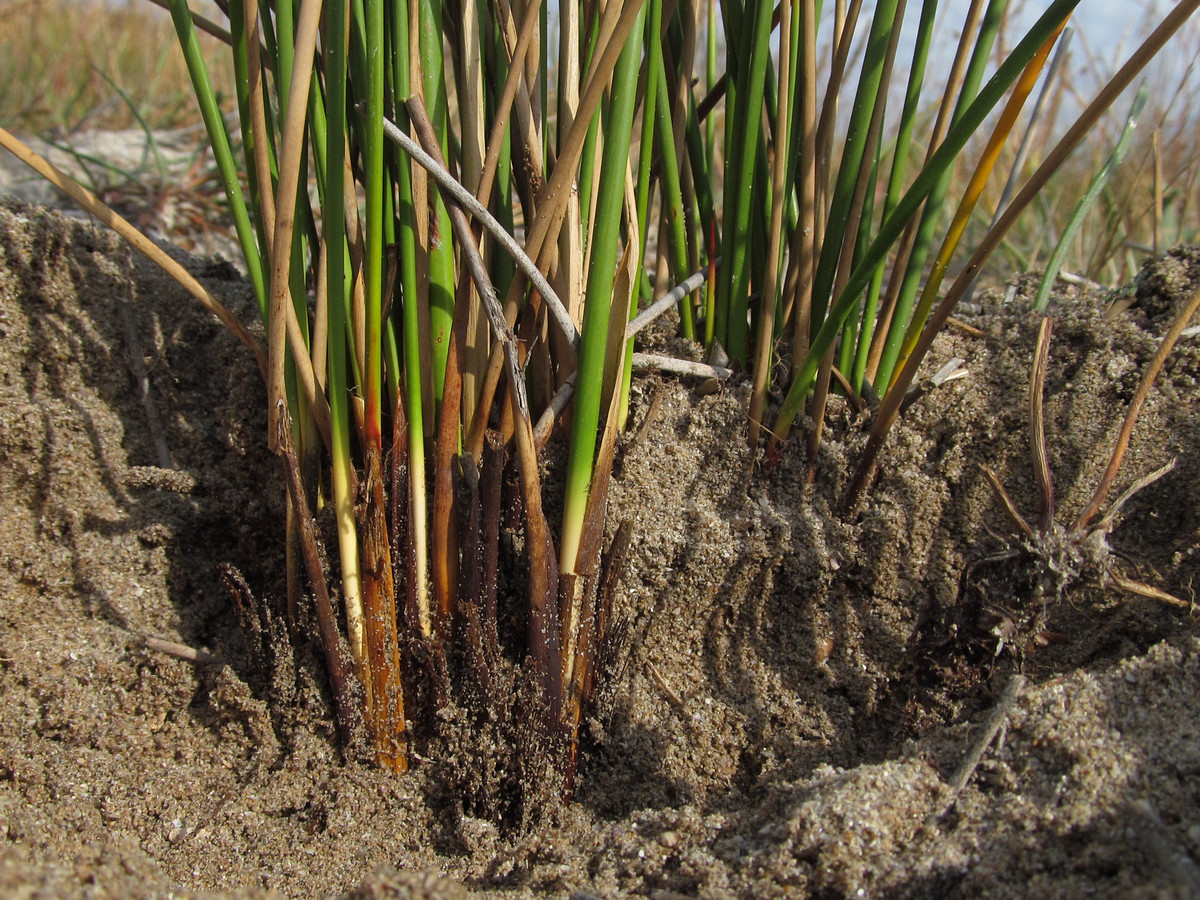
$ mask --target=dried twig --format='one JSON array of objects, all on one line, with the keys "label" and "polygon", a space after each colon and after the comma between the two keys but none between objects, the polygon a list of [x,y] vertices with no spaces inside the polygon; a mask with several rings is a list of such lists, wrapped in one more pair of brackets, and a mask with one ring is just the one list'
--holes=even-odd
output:
[{"label": "dried twig", "polygon": [[942,819],[952,808],[977,768],[984,753],[999,733],[1025,685],[1026,681],[1024,675],[1016,674],[1011,676],[995,706],[984,723],[950,782],[951,793],[937,813],[931,814],[925,825],[932,826]]},{"label": "dried twig", "polygon": [[[625,333],[626,340],[630,340],[659,317],[669,310],[675,307],[690,293],[704,284],[708,274],[707,267],[695,273],[640,313],[628,323]],[[716,262],[720,262],[719,257]]]},{"label": "dried twig", "polygon": [[200,666],[211,665],[224,665],[223,659],[210,652],[202,649],[197,649],[177,642],[142,634],[137,635],[144,648],[184,661]]},{"label": "dried twig", "polygon": [[1046,450],[1044,419],[1044,386],[1054,320],[1044,316],[1040,324],[1031,374],[1028,399],[1030,437],[1033,468],[1038,491],[1039,528],[1043,532],[1048,531],[1054,522],[1055,505],[1053,483]]},{"label": "dried twig", "polygon": [[[447,195],[463,208],[492,235],[511,257],[547,303],[559,327],[575,349],[579,346],[579,335],[568,311],[541,271],[525,251],[508,232],[475,197],[472,193],[457,180],[442,163],[393,123],[384,119],[385,136],[396,143],[430,174]],[[414,112],[416,108],[410,99],[409,111],[415,125],[419,125],[420,119]],[[427,140],[421,136],[422,144]],[[473,235],[469,243],[474,244]],[[425,111],[421,105],[421,115]]]}]

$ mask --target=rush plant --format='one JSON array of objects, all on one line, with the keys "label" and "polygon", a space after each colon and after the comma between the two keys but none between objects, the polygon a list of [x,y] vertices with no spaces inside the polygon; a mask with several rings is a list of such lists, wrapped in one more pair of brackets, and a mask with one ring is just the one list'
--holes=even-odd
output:
[{"label": "rush plant", "polygon": [[[987,78],[1005,0],[975,0],[961,23],[962,41],[931,116],[924,96],[938,3],[922,3],[911,60],[897,65],[906,0],[839,3],[831,15],[815,0],[701,3],[640,0],[559,4],[553,17],[539,1],[225,0],[220,27],[199,18],[184,0],[167,0],[259,307],[259,332],[240,323],[194,280],[185,282],[257,355],[267,386],[270,446],[281,456],[289,484],[287,622],[294,642],[312,621],[325,654],[343,741],[397,772],[437,751],[450,725],[510,749],[500,762],[460,776],[487,813],[519,812],[546,770],[568,796],[574,783],[580,724],[611,656],[612,604],[628,529],[604,546],[608,482],[634,364],[713,377],[730,371],[633,353],[633,337],[649,315],[676,308],[682,336],[718,346],[753,379],[748,436],[756,451],[768,429],[767,461],[778,457],[800,411],[808,408],[810,479],[830,389],[883,398],[850,501],[855,504],[927,347],[994,246],[1098,117],[1200,2],[1183,1],[1080,118],[977,248],[966,270],[934,310],[965,227],[1051,50],[1079,0],[1055,0]],[[200,27],[226,40],[233,66],[236,121],[225,119],[195,34]],[[170,261],[82,188],[69,184],[1,130],[0,140],[166,266]],[[564,447],[562,509],[543,507],[543,451],[557,424]],[[313,517],[331,509],[339,545],[327,564]],[[954,169],[977,142],[985,145],[964,187],[950,194]],[[709,73],[707,95],[693,92],[694,71]],[[887,109],[906,70],[901,110]],[[773,417],[767,414],[772,389],[785,394]]]}]

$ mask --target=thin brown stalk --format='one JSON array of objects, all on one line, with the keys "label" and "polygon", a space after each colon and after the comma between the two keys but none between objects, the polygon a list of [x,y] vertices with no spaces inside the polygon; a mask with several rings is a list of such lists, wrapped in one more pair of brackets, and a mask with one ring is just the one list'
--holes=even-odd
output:
[{"label": "thin brown stalk", "polygon": [[1112,487],[1130,442],[1133,430],[1142,407],[1163,365],[1187,324],[1200,308],[1200,288],[1182,306],[1162,340],[1155,354],[1147,365],[1138,388],[1130,404],[1109,463],[1091,500],[1075,522],[1074,530],[1078,531],[1087,526],[1099,511]]},{"label": "thin brown stalk", "polygon": [[[481,19],[481,10],[474,2],[461,6],[462,26],[458,33],[458,51],[454,56],[457,74],[455,84],[462,127],[459,157],[462,182],[468,185],[479,185],[486,153],[484,74],[483,67],[482,42],[490,39],[490,34],[484,37]],[[462,378],[461,401],[461,419],[469,422],[474,417],[476,400],[485,369],[490,346],[488,325],[473,292],[469,289],[467,300],[467,321],[461,361]]]},{"label": "thin brown stalk", "polygon": [[505,131],[509,124],[513,103],[522,81],[524,59],[538,26],[540,3],[530,3],[522,20],[517,40],[510,57],[508,71],[496,110],[492,128],[486,144],[486,153],[481,173],[475,189],[475,196],[482,204],[487,205],[492,191]]},{"label": "thin brown stalk", "polygon": [[159,638],[149,635],[137,634],[135,635],[146,649],[166,655],[199,666],[221,666],[225,663],[221,658],[208,651],[191,647],[180,643]]},{"label": "thin brown stalk", "polygon": [[281,404],[276,417],[277,424],[276,443],[284,464],[290,503],[296,515],[303,554],[314,595],[318,628],[334,695],[339,732],[344,747],[352,746],[359,715],[352,676],[352,662],[339,631],[329,594],[317,538],[316,526],[307,505],[306,494],[291,435],[291,425],[286,406]]},{"label": "thin brown stalk", "polygon": [[[985,0],[972,0],[963,24],[960,40],[946,81],[934,126],[929,139],[924,163],[927,164],[944,140],[953,122],[953,114],[961,94],[976,35],[985,10]],[[895,306],[902,291],[923,213],[914,216],[909,223],[901,240],[889,281],[885,304],[887,322],[876,328],[869,358],[867,376],[873,383],[890,329]]]},{"label": "thin brown stalk", "polygon": [[526,547],[530,568],[529,598],[530,602],[529,649],[541,678],[546,704],[545,728],[550,735],[558,734],[563,700],[560,636],[557,605],[558,589],[558,571],[553,543],[542,505],[538,463],[523,385],[508,377],[509,394],[513,404],[516,445],[522,496],[526,519]]},{"label": "thin brown stalk", "polygon": [[[428,171],[422,167],[412,167],[412,208],[415,245],[413,262],[416,275],[416,293],[418,298],[428,299],[430,286],[430,238],[431,224],[435,221],[430,193]],[[419,367],[423,409],[431,410],[437,408],[434,398],[434,377],[432,356],[433,340],[429,302],[419,301],[417,305],[417,327],[420,352]],[[411,99],[419,99],[424,103],[424,68],[420,45],[420,28],[409,27],[409,59]],[[420,22],[419,0],[408,0],[410,24]],[[423,476],[414,469],[410,474],[413,479],[412,494],[416,495],[424,490],[423,482],[419,487],[417,482]],[[432,437],[433,425],[432,417],[426,416],[422,421],[426,438]],[[427,614],[423,619],[423,629],[427,635],[431,624]]]},{"label": "thin brown stalk", "polygon": [[728,73],[722,73],[721,75],[697,105],[697,113],[698,121],[704,122],[724,97],[727,89]]},{"label": "thin brown stalk", "polygon": [[[515,113],[515,138],[512,144],[514,163],[514,180],[527,220],[535,214],[535,202],[544,178],[540,116],[535,90],[536,78],[530,78],[530,64],[535,66],[539,48],[531,41],[523,56],[523,64],[510,64],[510,70],[526,76],[517,80],[517,88],[512,108]],[[508,46],[515,52],[516,46],[515,17],[508,0],[492,0],[497,9],[502,34]],[[531,8],[540,5],[538,0],[529,4]],[[538,35],[535,25],[533,36]]]},{"label": "thin brown stalk", "polygon": [[[676,161],[682,174],[687,165],[679,165],[686,157],[685,131],[688,111],[688,102],[691,95],[692,74],[695,68],[698,26],[696,3],[686,2],[680,11],[683,33],[683,39],[678,63],[669,64],[667,71],[677,73],[678,77],[675,82],[672,115],[673,133],[678,157]],[[668,29],[672,12],[666,7],[678,5],[674,3],[664,4],[663,29]],[[664,53],[670,53],[670,43],[664,40]],[[778,12],[781,17],[778,21],[783,21],[782,12]],[[685,211],[689,208],[685,202]]]},{"label": "thin brown stalk", "polygon": [[642,5],[639,1],[622,5],[610,4],[605,11],[601,27],[602,52],[595,54],[587,75],[575,119],[560,147],[554,170],[537,199],[537,214],[526,242],[527,252],[545,272],[552,262],[554,242],[566,213],[567,201],[573,189],[589,126],[609,85],[618,59]]},{"label": "thin brown stalk", "polygon": [[[1074,29],[1068,26],[1064,28],[1055,50],[1054,56],[1047,71],[1010,169],[1008,178],[994,207],[993,223],[1007,205],[1026,167],[1026,163],[1035,143],[1035,137],[1042,138],[1036,143],[1040,146],[1045,143],[1044,133],[1054,120],[1045,115],[1050,98],[1060,93],[1062,85],[1060,77],[1068,56]],[[970,302],[975,285],[967,293],[966,301]],[[1002,27],[1000,33],[1001,40],[1006,32]]]},{"label": "thin brown stalk", "polygon": [[[851,0],[850,5],[844,9],[844,17],[839,16],[835,39],[836,47],[817,130],[816,144],[817,150],[817,169],[818,217],[828,204],[831,194],[831,181],[833,147],[839,96],[857,21],[862,5],[862,0]],[[839,1],[839,7],[845,6]]]},{"label": "thin brown stalk", "polygon": [[995,471],[985,464],[980,466],[1005,510],[1006,514],[1016,530],[1020,532],[1025,538],[1032,540],[1035,536],[1035,530],[1024,518],[1017,509],[1010,496],[1007,492]]},{"label": "thin brown stalk", "polygon": [[284,305],[287,342],[291,348],[295,363],[295,371],[308,406],[307,411],[326,447],[331,445],[330,428],[330,415],[328,402],[318,382],[305,338],[301,330],[295,308],[290,302]]},{"label": "thin brown stalk", "polygon": [[1110,572],[1109,576],[1117,586],[1128,593],[1160,601],[1181,608],[1191,610],[1194,604],[1176,597],[1156,587]]},{"label": "thin brown stalk", "polygon": [[1167,464],[1135,481],[1110,507],[1102,520],[1097,524],[1096,529],[1105,531],[1109,531],[1114,527],[1117,515],[1126,503],[1136,494],[1174,470],[1177,463],[1177,459],[1172,459]]},{"label": "thin brown stalk", "polygon": [[484,78],[483,67],[482,42],[485,38],[481,31],[480,8],[471,3],[461,6],[461,24],[457,31],[457,46],[454,58],[456,74],[455,83],[461,127],[459,161],[463,184],[479,186],[486,154]]},{"label": "thin brown stalk", "polygon": [[[883,87],[876,96],[865,140],[868,151],[863,154],[857,175],[834,281],[832,297],[840,296],[850,278],[857,238],[868,188],[875,188],[870,176],[882,126],[887,98],[886,86],[890,83],[901,27],[892,27],[879,82]],[[823,431],[825,413],[831,376],[836,349],[832,344],[822,362],[809,412],[815,425],[809,436],[807,483],[812,483]],[[905,0],[899,0],[895,13],[896,24],[902,22],[906,5]]]},{"label": "thin brown stalk", "polygon": [[807,437],[805,485],[811,485],[815,478],[815,472],[823,430],[825,410],[827,405],[834,360],[837,349],[836,344],[831,344],[822,359],[814,385],[814,389],[810,407],[810,415],[813,421],[813,427]]},{"label": "thin brown stalk", "polygon": [[934,127],[929,142],[926,158],[927,163],[941,144],[952,123],[954,110],[961,95],[967,69],[985,10],[985,0],[973,0],[964,19],[959,43],[946,82]]},{"label": "thin brown stalk", "polygon": [[[728,80],[727,73],[722,73],[705,95],[697,106],[697,120],[703,123],[725,96]],[[772,16],[772,30],[781,24],[781,7],[775,5]],[[669,3],[664,3],[664,29],[669,21],[668,11]],[[691,80],[691,74],[684,74],[690,86]],[[690,68],[680,70],[686,73],[690,73]],[[711,19],[709,27],[714,27]]]},{"label": "thin brown stalk", "polygon": [[1048,532],[1054,522],[1055,502],[1052,476],[1047,456],[1044,421],[1044,388],[1053,324],[1051,317],[1043,317],[1039,329],[1032,367],[1028,398],[1030,438],[1033,469],[1038,492],[1039,527],[1042,532]]},{"label": "thin brown stalk", "polygon": [[448,642],[451,638],[451,627],[457,603],[459,573],[458,569],[459,547],[456,529],[456,495],[453,476],[454,460],[458,453],[460,427],[457,412],[461,406],[462,383],[462,360],[464,355],[470,296],[470,282],[463,278],[458,285],[450,342],[447,353],[441,414],[435,452],[433,501],[434,505],[431,526],[431,577],[434,599],[434,633],[439,641]]},{"label": "thin brown stalk", "polygon": [[892,271],[894,276],[889,279],[887,292],[884,299],[864,372],[865,380],[874,385],[882,355],[903,284],[903,278],[894,277],[906,269],[914,245],[919,224],[919,217],[914,217],[905,230],[896,248]]},{"label": "thin brown stalk", "polygon": [[[560,4],[557,141],[565,138],[575,120],[579,106],[581,72],[580,35],[582,10],[579,3]],[[564,227],[560,230],[558,253],[559,262],[555,274],[555,288],[566,301],[569,314],[576,325],[582,322],[584,281],[582,215],[578,193],[573,192],[568,199]],[[575,371],[574,352],[567,352],[562,335],[556,333],[553,338],[557,365],[556,378],[561,383]]]},{"label": "thin brown stalk", "polygon": [[[247,46],[248,97],[250,117],[253,162],[263,228],[266,235],[273,235],[275,230],[275,203],[269,157],[269,138],[265,115],[265,89],[260,41],[259,11],[257,2],[243,3]],[[268,253],[272,249],[268,240]]]},{"label": "thin brown stalk", "polygon": [[318,389],[322,394],[326,393],[327,383],[328,348],[328,244],[323,234],[319,242],[315,290],[316,296],[316,306],[313,325],[310,359]]},{"label": "thin brown stalk", "polygon": [[[194,11],[189,11],[193,23],[197,29],[206,33],[227,45],[231,45],[232,41],[229,31],[202,15]],[[149,0],[155,5],[169,12],[170,6],[167,0]]]}]

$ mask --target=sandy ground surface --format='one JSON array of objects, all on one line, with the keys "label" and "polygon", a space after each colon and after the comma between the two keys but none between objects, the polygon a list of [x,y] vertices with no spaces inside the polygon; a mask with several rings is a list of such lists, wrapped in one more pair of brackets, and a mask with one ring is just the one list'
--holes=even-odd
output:
[{"label": "sandy ground surface", "polygon": [[[10,897],[323,896],[384,897],[1194,897],[1200,884],[1200,637],[1189,611],[1084,581],[1031,607],[1024,561],[995,561],[1013,531],[978,463],[993,467],[1026,517],[1035,516],[1025,405],[1035,325],[1021,300],[1037,285],[1020,283],[1011,302],[988,295],[939,341],[931,367],[962,357],[971,374],[922,398],[892,437],[875,491],[855,518],[840,511],[848,473],[865,439],[862,416],[835,405],[812,491],[805,493],[803,449],[790,448],[777,472],[747,476],[742,381],[711,395],[684,381],[642,379],[634,388],[634,434],[619,451],[611,521],[632,520],[635,546],[617,601],[625,636],[618,665],[587,731],[577,800],[509,829],[465,813],[446,765],[433,761],[400,778],[340,757],[321,668],[305,653],[286,697],[254,668],[217,565],[232,562],[263,596],[278,596],[283,565],[282,478],[264,443],[264,393],[252,361],[189,297],[92,225],[27,206],[0,206],[0,894]],[[1176,305],[1200,279],[1200,258],[1182,251],[1157,262],[1130,291],[1131,309],[1109,320],[1099,296],[1060,296],[1046,392],[1049,453],[1062,525],[1088,502],[1144,366]],[[1177,468],[1128,502],[1111,539],[1118,570],[1190,601],[1200,567],[1199,340],[1182,341],[1147,404],[1117,491],[1176,456]],[[192,271],[250,321],[251,299],[228,263],[190,258]],[[1025,616],[1038,621],[997,655],[994,631]],[[206,651],[216,662],[183,661],[163,641]],[[149,404],[138,390],[132,359],[145,362]],[[957,789],[954,776],[980,747],[979,763]]]}]

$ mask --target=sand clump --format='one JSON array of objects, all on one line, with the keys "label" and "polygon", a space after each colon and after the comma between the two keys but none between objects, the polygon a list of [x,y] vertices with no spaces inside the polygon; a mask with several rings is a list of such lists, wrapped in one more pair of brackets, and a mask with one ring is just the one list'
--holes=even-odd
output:
[{"label": "sand clump", "polygon": [[[398,778],[340,758],[319,662],[305,653],[286,701],[253,665],[216,567],[234,563],[263,596],[280,596],[283,480],[264,443],[265,395],[252,359],[189,298],[103,231],[35,207],[0,206],[0,893],[11,897],[189,895],[352,897],[1195,896],[1200,845],[1200,639],[1188,611],[1090,586],[1052,610],[1056,641],[1030,655],[966,656],[933,639],[952,621],[964,568],[999,548],[1005,520],[978,462],[992,465],[1027,516],[1034,507],[1024,408],[1036,324],[1021,301],[989,296],[939,339],[931,366],[959,356],[972,374],[919,401],[890,441],[880,476],[859,518],[840,513],[848,473],[865,439],[861,416],[835,405],[813,488],[804,490],[802,449],[790,448],[777,472],[751,475],[742,436],[746,383],[736,380],[714,395],[667,378],[636,384],[632,418],[642,437],[621,447],[610,522],[630,519],[636,536],[617,611],[624,624],[620,661],[587,732],[577,801],[514,829],[464,814],[433,764]],[[1064,522],[1085,504],[1104,466],[1125,407],[1174,307],[1200,276],[1196,254],[1182,250],[1153,265],[1129,292],[1130,310],[1109,320],[1100,297],[1060,295],[1047,386],[1048,445]],[[1111,540],[1136,576],[1188,600],[1200,565],[1198,341],[1181,342],[1149,400],[1118,487],[1177,457],[1176,469],[1130,502]],[[1002,733],[947,812],[951,779],[1008,679],[1020,668],[1028,680]],[[215,259],[188,259],[192,271],[251,322],[253,302],[232,267]],[[206,650],[221,663],[198,666],[147,646],[148,636]],[[131,376],[130,352],[145,359],[157,430]],[[156,430],[179,472],[163,470]]]}]

